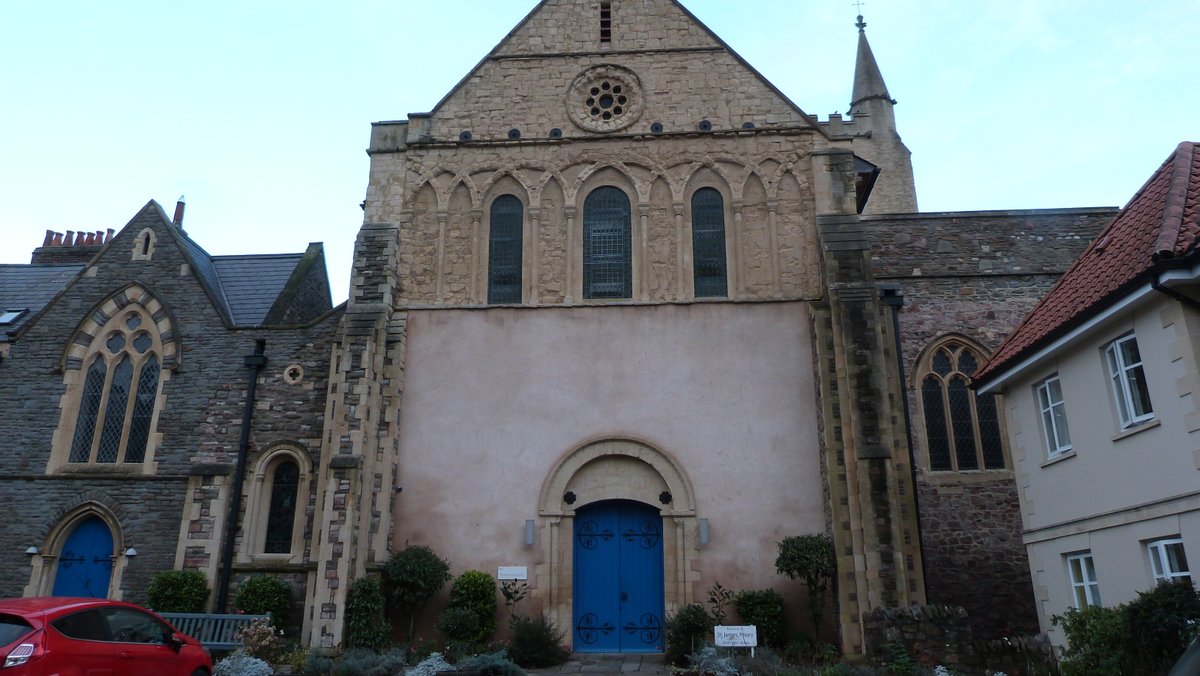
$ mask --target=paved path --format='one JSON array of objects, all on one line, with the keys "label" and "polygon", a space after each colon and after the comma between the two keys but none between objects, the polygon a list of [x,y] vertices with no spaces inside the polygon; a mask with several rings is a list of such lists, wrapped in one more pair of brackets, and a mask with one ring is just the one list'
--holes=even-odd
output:
[{"label": "paved path", "polygon": [[607,675],[630,674],[664,675],[670,673],[662,654],[574,654],[565,664],[553,668],[530,671],[529,674],[586,674],[598,676]]}]

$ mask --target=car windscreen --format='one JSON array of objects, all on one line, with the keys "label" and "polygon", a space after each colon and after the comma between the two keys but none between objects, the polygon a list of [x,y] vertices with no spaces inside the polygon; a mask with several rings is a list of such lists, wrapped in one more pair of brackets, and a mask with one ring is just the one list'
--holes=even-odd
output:
[{"label": "car windscreen", "polygon": [[18,616],[4,614],[0,614],[0,646],[4,646],[12,643],[26,634],[32,629],[31,625],[22,618]]}]

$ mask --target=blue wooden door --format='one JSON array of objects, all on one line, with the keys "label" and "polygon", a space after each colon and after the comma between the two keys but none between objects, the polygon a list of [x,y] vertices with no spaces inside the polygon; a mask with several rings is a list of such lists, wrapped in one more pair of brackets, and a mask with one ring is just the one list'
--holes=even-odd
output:
[{"label": "blue wooden door", "polygon": [[107,525],[99,517],[91,517],[78,524],[67,539],[59,555],[54,587],[52,595],[100,598],[107,598],[112,570],[113,538]]},{"label": "blue wooden door", "polygon": [[662,519],[658,510],[645,504],[629,501],[606,501],[580,508],[575,517],[574,558],[574,620],[573,643],[575,652],[662,652],[664,644],[662,622],[664,609]]}]

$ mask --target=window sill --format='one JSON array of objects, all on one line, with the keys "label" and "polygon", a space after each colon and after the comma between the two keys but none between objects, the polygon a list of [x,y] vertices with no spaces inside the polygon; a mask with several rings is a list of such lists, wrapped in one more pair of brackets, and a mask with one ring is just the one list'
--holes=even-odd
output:
[{"label": "window sill", "polygon": [[1155,418],[1144,422],[1136,424],[1123,430],[1111,438],[1115,442],[1144,431],[1160,426],[1161,422],[1159,418]]},{"label": "window sill", "polygon": [[1057,463],[1076,456],[1076,451],[1072,448],[1071,450],[1061,453],[1047,459],[1041,463],[1040,467],[1044,468]]}]

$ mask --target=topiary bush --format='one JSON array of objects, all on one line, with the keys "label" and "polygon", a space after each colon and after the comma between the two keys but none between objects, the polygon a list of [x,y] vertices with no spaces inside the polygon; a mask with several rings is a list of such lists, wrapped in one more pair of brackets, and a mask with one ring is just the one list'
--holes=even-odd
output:
[{"label": "topiary bush", "polygon": [[744,590],[737,593],[734,599],[734,606],[743,624],[756,625],[759,643],[775,649],[780,649],[784,645],[786,633],[783,602],[781,595],[773,589]]},{"label": "topiary bush", "polygon": [[480,644],[475,639],[480,631],[479,619],[475,612],[467,608],[448,607],[442,612],[436,624],[437,629],[444,635],[449,643],[449,651],[454,658],[470,652]]},{"label": "topiary bush", "polygon": [[688,667],[688,656],[700,649],[710,641],[713,626],[711,618],[700,604],[690,604],[682,608],[677,612],[668,616],[666,623],[666,647],[665,660],[669,664],[681,667]]},{"label": "topiary bush", "polygon": [[1200,620],[1200,595],[1190,582],[1162,583],[1151,590],[1138,593],[1138,598],[1123,606],[1122,623],[1126,644],[1126,665],[1143,673],[1167,672],[1182,654],[1197,631],[1197,624]]},{"label": "topiary bush", "polygon": [[1121,608],[1090,606],[1080,610],[1070,609],[1065,614],[1053,616],[1052,623],[1063,627],[1067,643],[1061,654],[1060,667],[1063,676],[1120,676],[1125,658],[1124,648],[1125,640]]},{"label": "topiary bush", "polygon": [[256,575],[241,583],[238,587],[234,599],[234,605],[237,610],[249,614],[271,614],[271,624],[278,629],[283,629],[290,614],[293,602],[291,586],[281,578],[265,575]]},{"label": "topiary bush", "polygon": [[478,633],[467,640],[477,643],[485,643],[495,632],[495,617],[497,610],[496,585],[494,579],[487,573],[476,570],[468,570],[456,579],[451,587],[450,598],[450,607],[467,609],[475,614],[479,623]]},{"label": "topiary bush", "polygon": [[440,558],[430,547],[415,545],[395,553],[386,562],[382,572],[385,593],[389,599],[409,613],[409,626],[407,637],[411,644],[414,632],[416,614],[426,601],[438,593],[451,578],[449,562]]},{"label": "topiary bush", "polygon": [[514,662],[523,668],[534,669],[549,667],[562,664],[570,657],[570,653],[564,646],[565,635],[555,622],[548,620],[543,614],[535,617],[515,616],[510,623],[511,637],[509,655]]},{"label": "topiary bush", "polygon": [[836,550],[831,537],[823,533],[788,537],[778,543],[778,551],[776,566],[778,572],[792,579],[800,579],[804,581],[808,592],[808,601],[809,611],[815,637],[819,638],[821,618],[824,611],[824,597],[836,578],[837,569]]},{"label": "topiary bush", "polygon": [[348,591],[345,616],[345,644],[348,649],[362,648],[381,653],[391,642],[391,627],[384,614],[384,597],[378,580],[371,577],[363,577],[354,581]]},{"label": "topiary bush", "polygon": [[158,612],[170,612],[203,613],[210,593],[206,576],[202,572],[194,570],[167,570],[155,574],[147,590],[147,606]]}]

